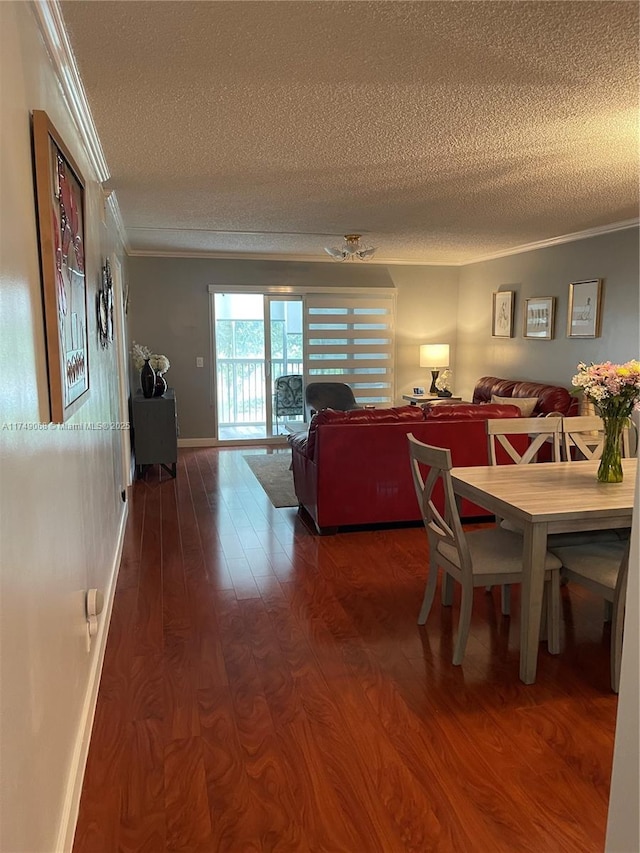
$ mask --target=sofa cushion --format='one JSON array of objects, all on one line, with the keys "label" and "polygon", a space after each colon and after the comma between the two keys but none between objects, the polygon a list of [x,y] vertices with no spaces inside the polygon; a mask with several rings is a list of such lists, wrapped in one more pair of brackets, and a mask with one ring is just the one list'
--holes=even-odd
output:
[{"label": "sofa cushion", "polygon": [[538,398],[536,397],[527,398],[507,397],[501,397],[493,394],[491,398],[491,403],[501,405],[514,405],[518,407],[521,413],[522,417],[526,418],[531,417],[538,402]]},{"label": "sofa cushion", "polygon": [[480,405],[466,404],[444,405],[427,403],[422,406],[426,420],[472,420],[487,419],[520,417],[521,413],[519,408],[511,404],[503,405],[488,404]]},{"label": "sofa cushion", "polygon": [[533,412],[534,416],[541,414],[545,415],[553,411],[560,412],[567,415],[571,409],[575,407],[575,399],[566,388],[559,386],[524,381],[516,382],[512,391],[511,397],[526,398],[537,397],[538,402]]}]

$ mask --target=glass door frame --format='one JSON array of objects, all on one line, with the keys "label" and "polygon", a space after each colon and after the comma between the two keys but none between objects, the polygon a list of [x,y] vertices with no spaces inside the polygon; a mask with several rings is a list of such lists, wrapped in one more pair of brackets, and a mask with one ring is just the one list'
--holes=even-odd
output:
[{"label": "glass door frame", "polygon": [[265,355],[265,393],[266,428],[267,438],[280,438],[284,437],[274,434],[273,385],[275,380],[274,361],[272,350],[272,331],[274,319],[272,309],[274,303],[290,302],[300,304],[300,327],[302,338],[302,353],[300,359],[303,366],[305,346],[304,335],[304,298],[302,294],[290,293],[264,293]]},{"label": "glass door frame", "polygon": [[[304,293],[298,288],[283,286],[265,286],[239,285],[221,286],[209,285],[210,343],[211,362],[210,381],[210,398],[213,411],[215,439],[215,446],[249,445],[256,444],[273,444],[280,445],[286,443],[287,435],[273,435],[273,403],[271,389],[273,371],[271,345],[271,302],[300,301],[302,314],[304,317]],[[238,438],[220,439],[219,409],[217,395],[218,373],[218,364],[215,327],[216,321],[215,298],[217,294],[251,295],[263,298],[264,373],[265,393],[265,436],[257,438]],[[304,329],[303,331],[303,351],[304,349]]]}]

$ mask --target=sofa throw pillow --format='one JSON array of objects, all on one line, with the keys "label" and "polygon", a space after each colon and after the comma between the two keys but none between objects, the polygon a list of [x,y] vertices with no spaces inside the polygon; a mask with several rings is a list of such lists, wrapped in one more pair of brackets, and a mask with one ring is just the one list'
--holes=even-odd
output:
[{"label": "sofa throw pillow", "polygon": [[528,398],[506,397],[501,397],[493,394],[491,398],[491,403],[495,404],[510,405],[516,405],[521,411],[522,417],[531,417],[538,401],[538,397]]}]

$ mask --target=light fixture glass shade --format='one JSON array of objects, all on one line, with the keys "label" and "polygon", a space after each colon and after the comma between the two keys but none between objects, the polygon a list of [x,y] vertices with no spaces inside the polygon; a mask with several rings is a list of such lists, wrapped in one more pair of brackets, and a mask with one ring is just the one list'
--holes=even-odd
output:
[{"label": "light fixture glass shade", "polygon": [[449,366],[450,362],[450,346],[447,344],[428,344],[420,346],[420,366],[434,369]]},{"label": "light fixture glass shade", "polygon": [[360,241],[362,235],[356,234],[345,234],[343,244],[339,247],[325,247],[324,249],[333,259],[338,261],[351,260],[356,258],[363,261],[369,260],[376,252],[378,248],[363,245]]}]

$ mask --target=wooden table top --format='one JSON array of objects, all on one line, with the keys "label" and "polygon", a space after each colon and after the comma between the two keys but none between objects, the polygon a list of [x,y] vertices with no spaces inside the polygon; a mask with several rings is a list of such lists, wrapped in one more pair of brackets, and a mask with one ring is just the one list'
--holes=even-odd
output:
[{"label": "wooden table top", "polygon": [[628,516],[633,507],[636,483],[637,459],[623,459],[624,480],[620,484],[600,484],[596,478],[599,461],[549,463],[455,468],[451,471],[455,492],[500,514],[530,522],[547,522],[584,519],[597,516],[611,518]]}]

